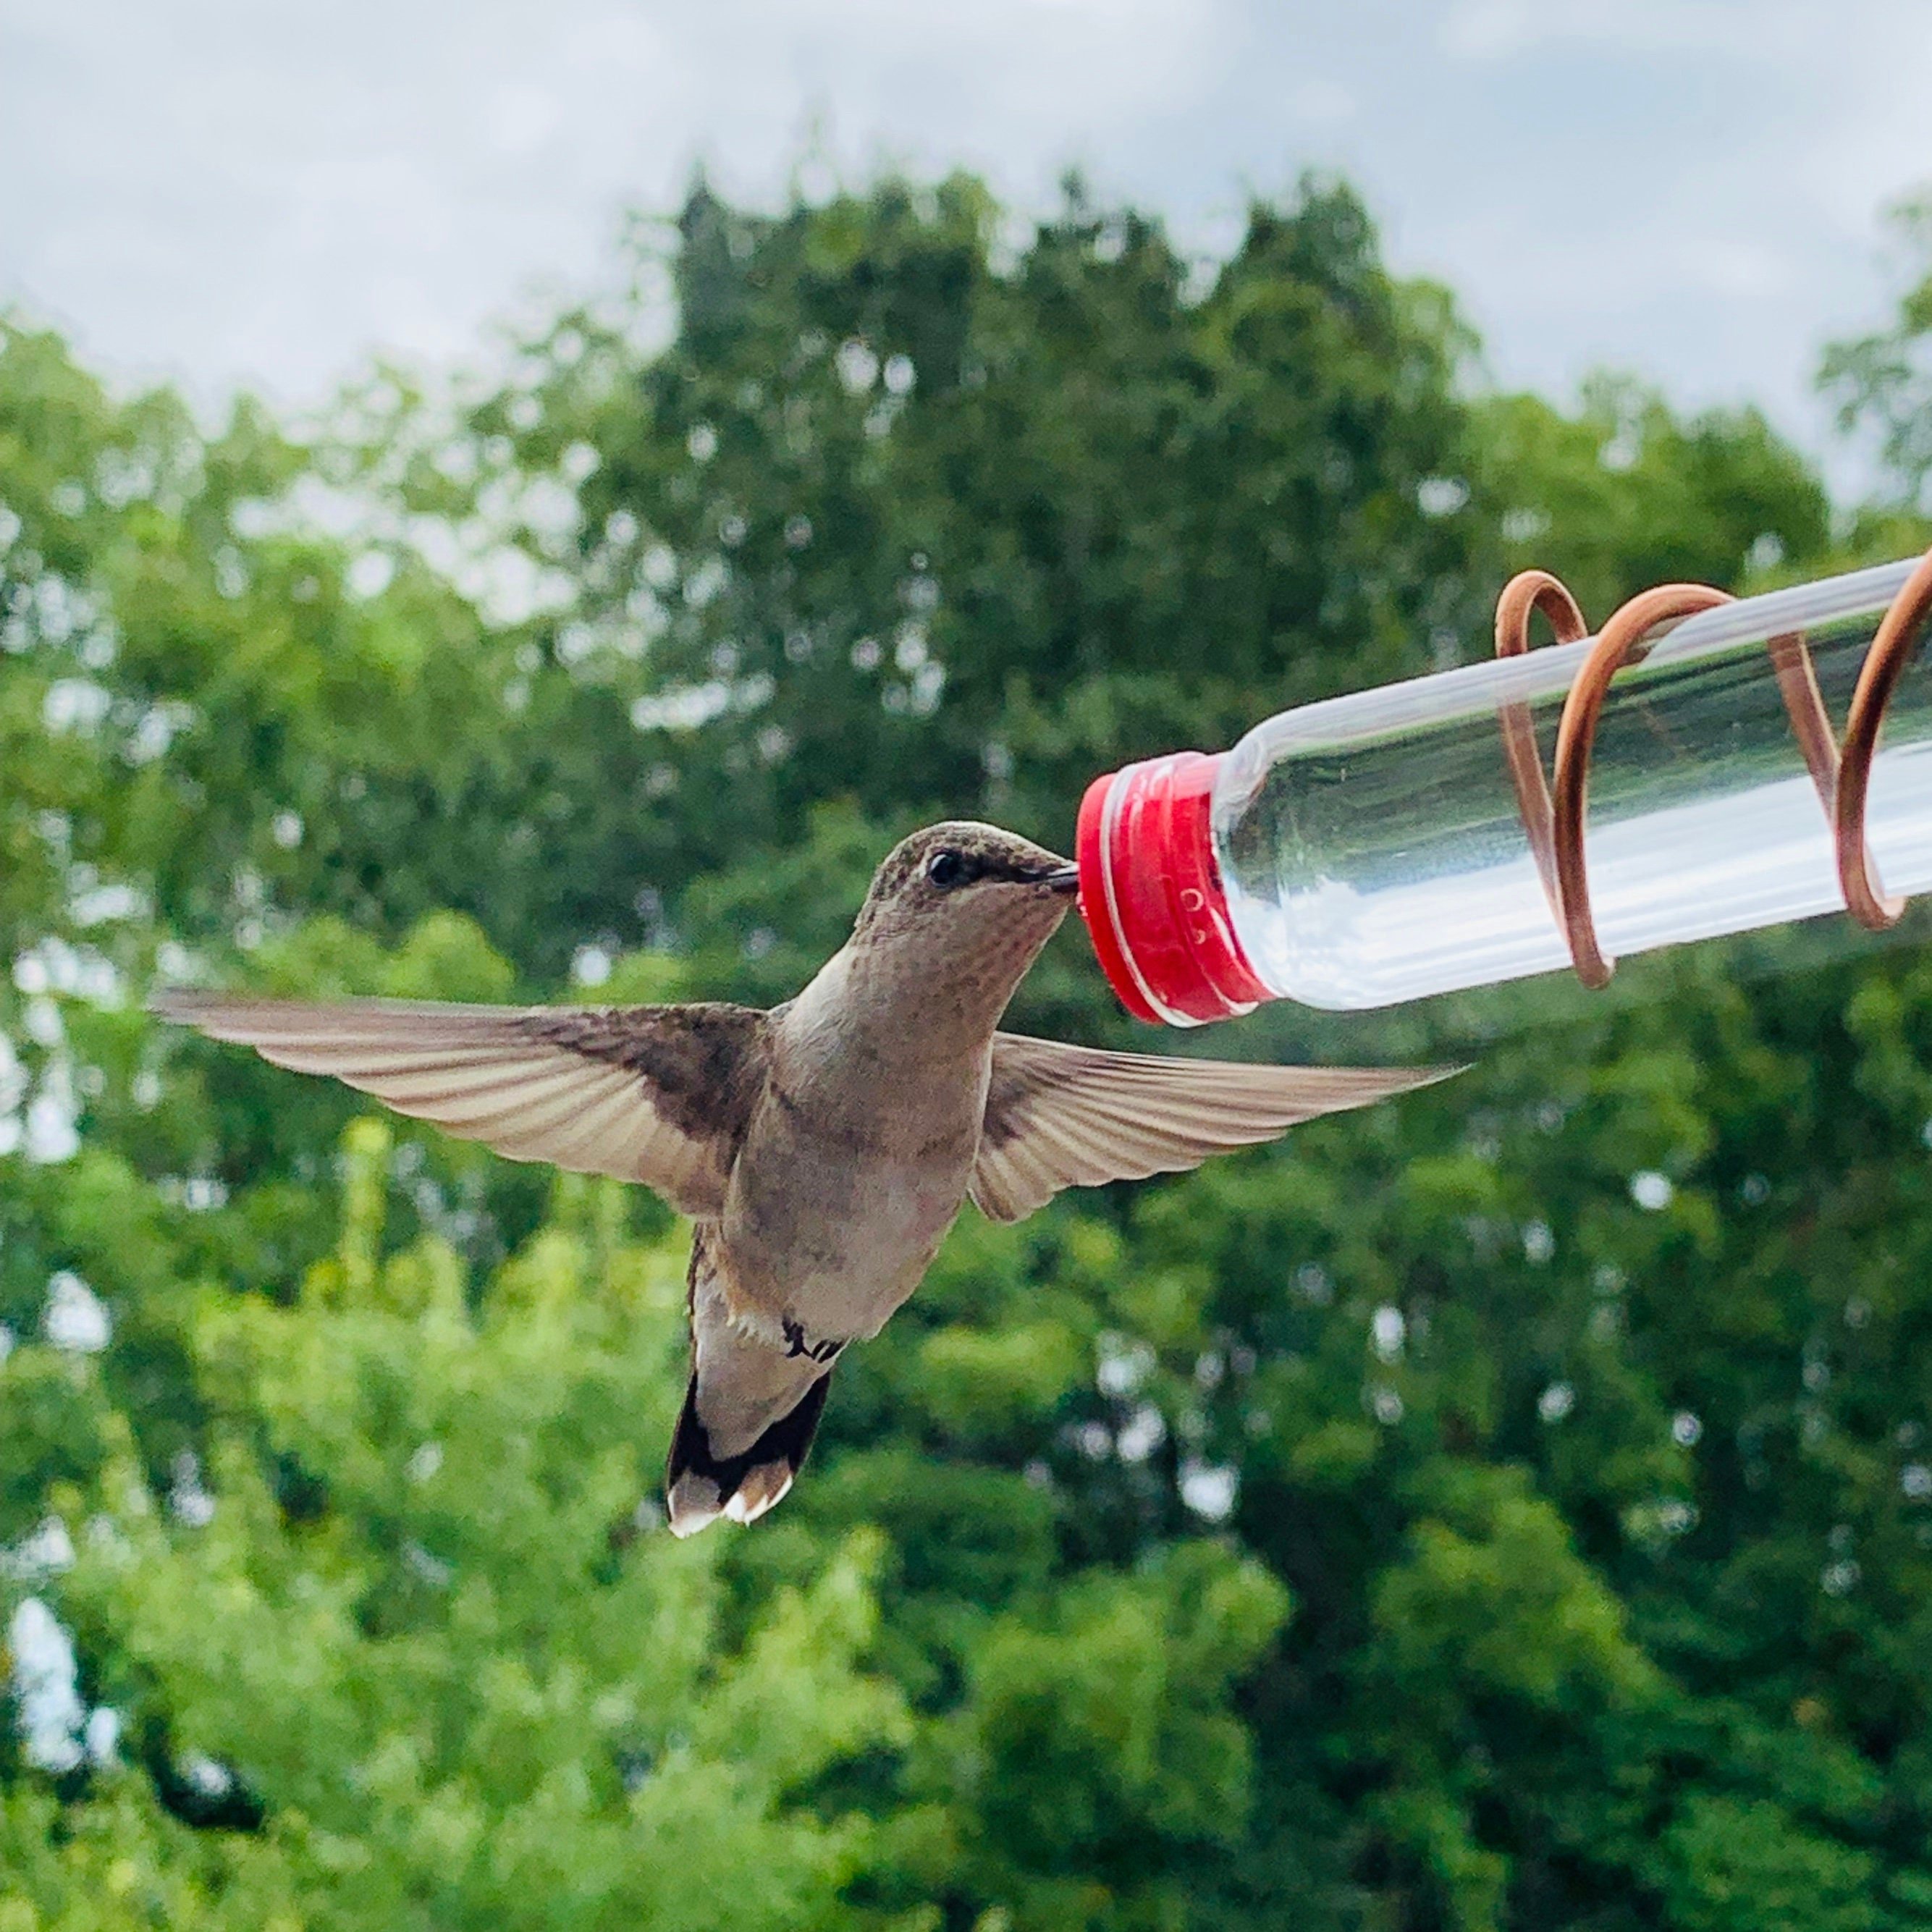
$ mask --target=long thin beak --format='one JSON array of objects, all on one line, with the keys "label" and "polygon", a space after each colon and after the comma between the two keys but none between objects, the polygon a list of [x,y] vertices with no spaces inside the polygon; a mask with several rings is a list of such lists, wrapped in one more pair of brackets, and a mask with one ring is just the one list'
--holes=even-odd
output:
[{"label": "long thin beak", "polygon": [[1060,867],[1046,874],[1042,882],[1058,896],[1071,896],[1078,892],[1080,881],[1079,869],[1076,865],[1068,864]]}]

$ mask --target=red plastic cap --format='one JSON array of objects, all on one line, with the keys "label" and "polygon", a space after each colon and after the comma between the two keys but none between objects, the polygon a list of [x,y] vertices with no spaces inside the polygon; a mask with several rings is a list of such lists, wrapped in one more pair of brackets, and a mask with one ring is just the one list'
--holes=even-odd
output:
[{"label": "red plastic cap", "polygon": [[1080,910],[1101,965],[1127,1010],[1144,1021],[1188,1026],[1246,1012],[1270,993],[1249,964],[1233,932],[1210,836],[1209,805],[1220,758],[1188,752],[1132,766],[1094,780],[1082,799],[1077,836]]}]

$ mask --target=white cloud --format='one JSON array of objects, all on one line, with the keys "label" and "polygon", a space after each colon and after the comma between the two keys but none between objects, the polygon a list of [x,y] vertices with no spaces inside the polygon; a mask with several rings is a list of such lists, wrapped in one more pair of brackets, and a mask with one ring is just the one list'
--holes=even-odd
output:
[{"label": "white cloud", "polygon": [[1447,8],[1440,30],[1441,44],[1452,54],[1472,59],[1506,59],[1550,47],[1580,46],[1639,54],[1790,56],[1799,52],[1834,20],[1843,23],[1843,10],[1834,17],[1809,0],[1456,0]]},{"label": "white cloud", "polygon": [[1297,121],[1312,128],[1337,128],[1354,118],[1360,106],[1355,94],[1339,82],[1323,77],[1311,77],[1297,82],[1286,96],[1288,111]]},{"label": "white cloud", "polygon": [[30,1596],[17,1605],[8,1627],[8,1646],[13,1658],[13,1687],[25,1752],[29,1762],[58,1774],[72,1770],[80,1762],[83,1749],[76,1736],[86,1719],[86,1709],[76,1691],[76,1660],[71,1639],[44,1603]]},{"label": "white cloud", "polygon": [[42,1326],[49,1342],[57,1348],[71,1353],[98,1353],[107,1346],[112,1338],[112,1318],[106,1306],[83,1280],[70,1270],[62,1270],[50,1277]]},{"label": "white cloud", "polygon": [[773,199],[794,176],[857,179],[878,162],[980,169],[1012,201],[1043,206],[1065,165],[1168,215],[1190,247],[1226,247],[1246,194],[1277,190],[1305,165],[1339,165],[1365,184],[1400,265],[1442,275],[1465,295],[1503,379],[1558,389],[1595,362],[1654,373],[1690,400],[1768,397],[1787,423],[1822,434],[1807,386],[1821,339],[1876,319],[1884,298],[1874,214],[1928,167],[1922,105],[1932,73],[1932,20],[1906,0],[1391,0],[1353,9],[1264,0],[984,0],[975,8],[908,8],[899,0],[740,0],[728,8],[646,0],[477,0],[457,34],[428,0],[347,0],[317,13],[196,0],[158,10],[126,0],[72,0],[0,16],[0,59],[14,84],[0,135],[0,293],[74,327],[86,353],[122,373],[184,374],[206,401],[247,379],[287,399],[317,399],[377,346],[432,362],[478,356],[488,320],[598,280],[624,206],[671,206],[700,160],[730,193]]}]

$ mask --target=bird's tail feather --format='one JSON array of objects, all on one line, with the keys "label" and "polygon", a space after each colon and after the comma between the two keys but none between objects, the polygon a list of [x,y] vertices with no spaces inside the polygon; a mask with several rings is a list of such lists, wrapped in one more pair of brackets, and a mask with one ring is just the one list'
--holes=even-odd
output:
[{"label": "bird's tail feather", "polygon": [[790,1411],[769,1425],[747,1450],[722,1460],[712,1455],[707,1432],[697,1412],[698,1378],[693,1373],[671,1447],[667,1473],[667,1496],[670,1528],[680,1538],[696,1533],[722,1515],[745,1525],[755,1520],[782,1499],[806,1458],[825,1403],[830,1376],[830,1372],[812,1382]]}]

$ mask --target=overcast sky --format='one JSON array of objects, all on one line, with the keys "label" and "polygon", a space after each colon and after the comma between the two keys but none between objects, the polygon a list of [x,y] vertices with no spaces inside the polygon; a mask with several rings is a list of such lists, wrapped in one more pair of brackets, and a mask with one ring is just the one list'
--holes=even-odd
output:
[{"label": "overcast sky", "polygon": [[1369,195],[1397,266],[1449,280],[1483,334],[1498,379],[1562,394],[1598,363],[1652,374],[1684,403],[1756,397],[1814,448],[1826,438],[1809,382],[1821,341],[1879,320],[1898,280],[1879,218],[1882,207],[1932,175],[1932,10],[1915,0],[973,0],[968,6],[901,0],[334,0],[320,8],[238,0],[0,0],[0,299],[62,326],[111,374],[181,378],[205,404],[246,382],[288,404],[316,400],[377,347],[437,364],[480,357],[492,322],[599,281],[626,206],[670,206],[700,159],[729,191],[770,199],[814,146],[850,180],[880,163],[977,168],[1022,208],[1045,206],[1063,169],[1077,163],[1102,192],[1161,212],[1190,248],[1225,248],[1249,193],[1279,191],[1307,165],[1342,169]]}]

